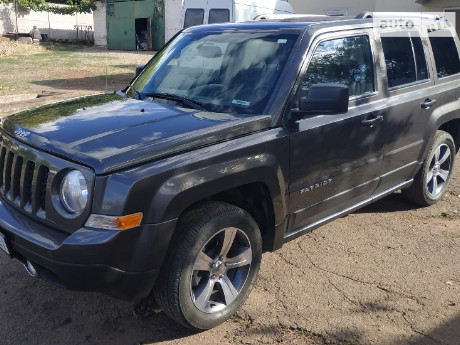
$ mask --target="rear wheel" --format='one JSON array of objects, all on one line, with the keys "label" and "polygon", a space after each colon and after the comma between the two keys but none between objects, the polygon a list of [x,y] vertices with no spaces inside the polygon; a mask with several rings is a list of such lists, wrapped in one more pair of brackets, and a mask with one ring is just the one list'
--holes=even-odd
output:
[{"label": "rear wheel", "polygon": [[257,225],[251,216],[240,208],[224,203],[213,202],[205,204],[181,217],[177,230],[160,276],[154,291],[156,299],[168,316],[187,327],[197,330],[209,329],[223,322],[232,316],[246,300],[256,279],[261,261],[261,236]]},{"label": "rear wheel", "polygon": [[452,137],[449,133],[442,131],[437,131],[431,148],[414,180],[413,184],[408,188],[402,191],[403,195],[409,200],[423,206],[428,206],[438,202],[446,191],[449,183],[453,168],[455,156],[455,145]]}]

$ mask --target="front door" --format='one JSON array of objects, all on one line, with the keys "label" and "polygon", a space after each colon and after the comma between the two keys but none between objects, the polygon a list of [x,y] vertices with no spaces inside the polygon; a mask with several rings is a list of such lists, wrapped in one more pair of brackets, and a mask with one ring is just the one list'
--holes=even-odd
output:
[{"label": "front door", "polygon": [[309,118],[287,125],[290,134],[290,211],[291,215],[287,237],[312,229],[332,217],[339,215],[353,207],[369,200],[378,185],[383,145],[382,123],[385,117],[386,105],[378,91],[379,87],[374,66],[372,32],[364,31],[336,38],[332,36],[319,40],[291,108],[296,108],[298,99],[307,93],[311,85],[323,83],[344,84],[349,86],[350,94],[350,107],[348,113],[341,115],[322,115]]}]

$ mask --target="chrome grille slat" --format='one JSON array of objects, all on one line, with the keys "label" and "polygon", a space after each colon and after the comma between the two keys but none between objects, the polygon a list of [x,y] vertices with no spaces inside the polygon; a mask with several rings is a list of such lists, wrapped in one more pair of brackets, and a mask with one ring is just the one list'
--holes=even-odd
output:
[{"label": "chrome grille slat", "polygon": [[10,188],[11,188],[11,175],[12,167],[13,163],[14,153],[10,151],[8,151],[6,161],[5,159],[4,174],[4,191],[6,198],[12,201],[12,196]]},{"label": "chrome grille slat", "polygon": [[46,191],[49,172],[48,167],[41,165],[38,170],[35,186],[32,191],[32,201],[33,211],[38,217],[44,218],[46,214],[45,215],[46,209]]},{"label": "chrome grille slat", "polygon": [[6,153],[6,148],[4,147],[2,147],[0,155],[0,190],[3,190],[4,183],[3,176],[4,168]]},{"label": "chrome grille slat", "polygon": [[35,167],[35,162],[29,161],[23,166],[24,170],[22,179],[21,184],[24,188],[21,188],[21,206],[28,212],[32,212],[32,184],[34,175]]},{"label": "chrome grille slat", "polygon": [[11,182],[12,184],[11,189],[12,199],[14,203],[18,206],[22,205],[21,204],[20,197],[20,185],[22,172],[23,162],[23,157],[18,155],[17,154],[14,158],[13,168],[12,173]]}]

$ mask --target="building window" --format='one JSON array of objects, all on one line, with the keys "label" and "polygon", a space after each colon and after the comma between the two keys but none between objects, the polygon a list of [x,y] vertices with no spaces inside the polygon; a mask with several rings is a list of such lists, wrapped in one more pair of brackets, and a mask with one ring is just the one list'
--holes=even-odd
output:
[{"label": "building window", "polygon": [[192,26],[199,25],[203,24],[204,16],[204,9],[192,9],[190,8],[186,10],[184,22],[184,28],[187,28]]},{"label": "building window", "polygon": [[114,11],[115,13],[115,7],[113,3],[111,4],[107,4],[107,16],[113,16],[115,15]]},{"label": "building window", "polygon": [[209,24],[218,23],[222,23],[229,22],[230,20],[230,13],[229,9],[210,9],[209,14],[209,18],[208,22]]}]

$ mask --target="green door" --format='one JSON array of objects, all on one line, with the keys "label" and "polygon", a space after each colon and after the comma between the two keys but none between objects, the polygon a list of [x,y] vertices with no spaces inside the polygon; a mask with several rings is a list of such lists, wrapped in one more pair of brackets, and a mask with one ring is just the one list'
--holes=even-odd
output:
[{"label": "green door", "polygon": [[107,39],[108,49],[129,50],[135,50],[136,47],[134,12],[134,2],[111,2],[107,1]]}]

